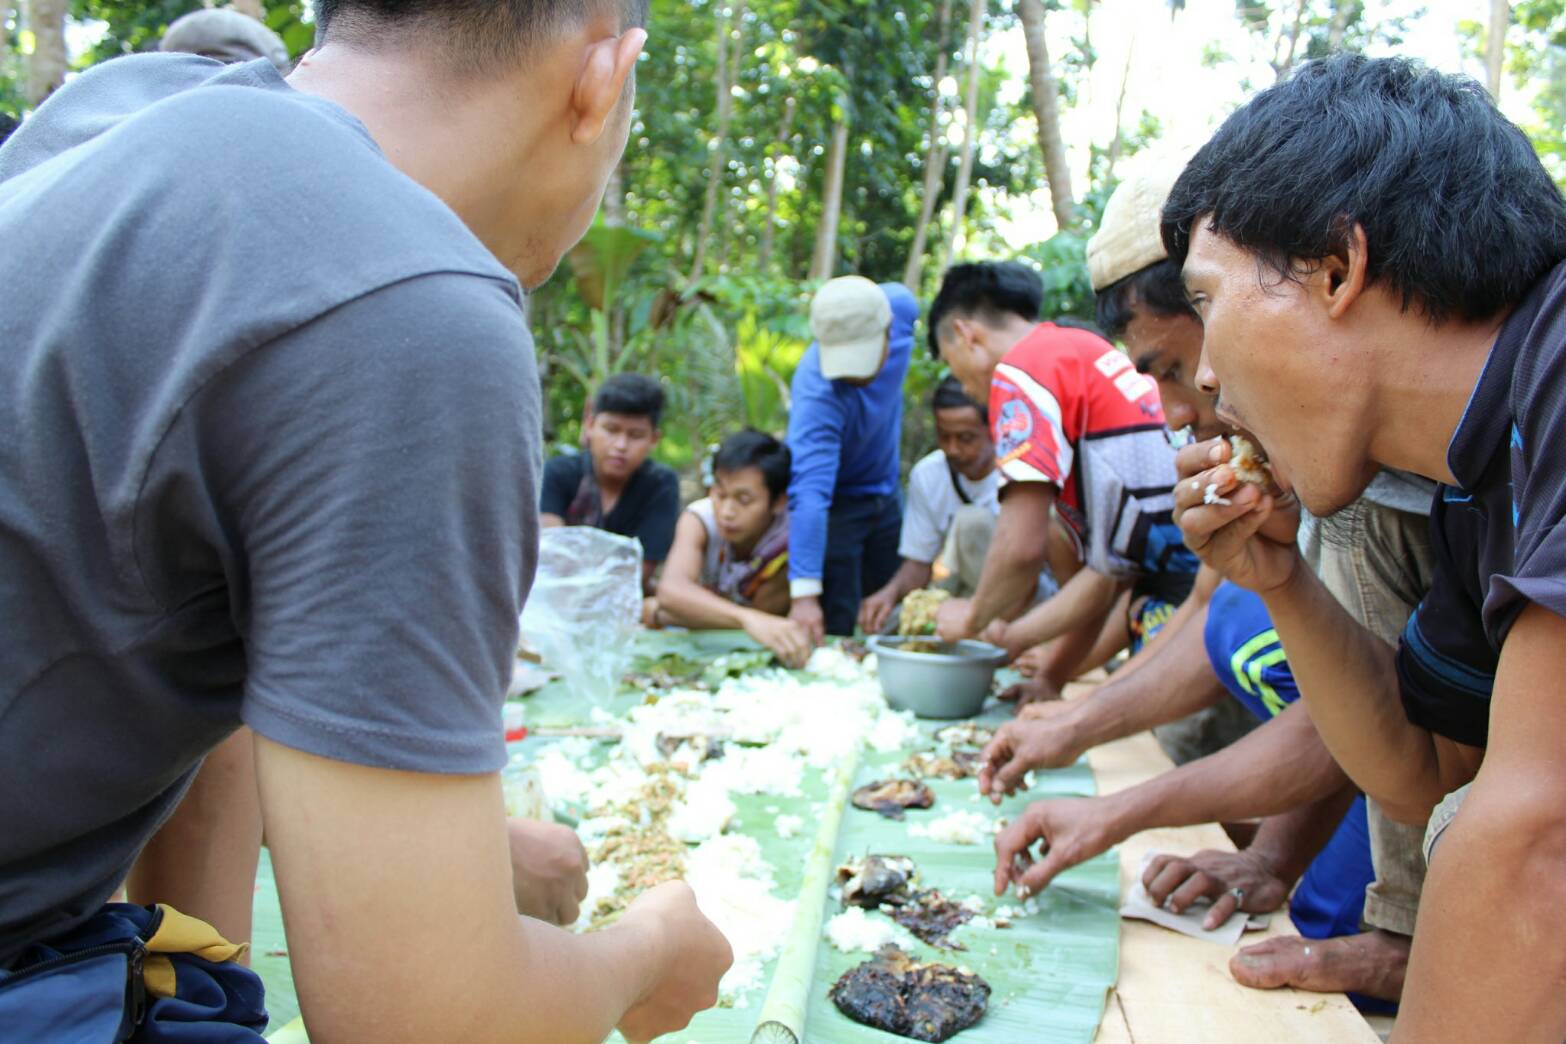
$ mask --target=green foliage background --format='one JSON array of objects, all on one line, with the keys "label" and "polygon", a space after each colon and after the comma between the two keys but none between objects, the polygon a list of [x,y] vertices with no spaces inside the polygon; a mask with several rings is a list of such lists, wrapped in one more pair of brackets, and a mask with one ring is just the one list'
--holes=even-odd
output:
[{"label": "green foliage background", "polygon": [[[557,445],[577,442],[588,391],[611,372],[636,370],[660,375],[670,402],[659,456],[692,474],[704,448],[744,424],[781,434],[787,422],[789,380],[810,336],[805,316],[814,285],[806,279],[822,217],[827,145],[840,119],[851,129],[834,270],[885,280],[901,279],[915,238],[932,133],[946,141],[917,296],[929,302],[954,220],[951,203],[958,164],[968,4],[954,0],[947,33],[939,27],[939,1],[893,5],[869,0],[684,0],[651,4],[650,47],[640,67],[637,106],[614,205],[529,304],[548,404],[547,434]],[[1047,287],[1047,314],[1092,317],[1084,248],[1112,188],[1114,165],[1163,133],[1151,116],[1128,113],[1116,148],[1090,147],[1089,177],[1077,185],[1077,219],[1058,232],[1020,239],[1010,208],[1046,185],[1024,67],[1009,67],[988,47],[981,67],[973,181],[962,220],[962,256],[1017,257],[1037,267]],[[1557,179],[1566,176],[1566,0],[1519,0],[1514,4],[1507,65],[1516,88],[1531,90],[1534,123],[1526,127]],[[1373,14],[1374,0],[1237,0],[1234,13],[1261,50],[1282,54],[1283,33],[1298,10],[1296,59],[1399,42],[1409,19]],[[104,33],[79,66],[155,47],[168,22],[200,6],[199,0],[70,0],[73,19],[103,24]],[[1052,26],[1070,25],[1072,46],[1052,56],[1063,107],[1075,106],[1097,58],[1087,27],[1093,0],[1045,0]],[[926,401],[943,370],[923,349],[923,328],[907,386],[905,465],[934,445]],[[297,57],[314,42],[310,8],[303,0],[266,0],[267,21]],[[22,110],[19,24],[0,25],[0,111]],[[717,141],[719,34],[730,52],[732,114],[727,135]],[[992,37],[1017,26],[1014,2],[987,0],[985,31]],[[715,148],[721,149],[714,221],[701,225]],[[1482,48],[1483,27],[1477,19],[1458,26],[1472,50]],[[1149,1],[1149,16],[1165,17],[1184,8],[1182,0]],[[1214,43],[1202,60],[1215,67],[1234,60]],[[932,127],[931,100],[946,100],[940,122]],[[706,246],[700,270],[692,271],[699,241]],[[944,51],[946,80],[935,82]]]}]

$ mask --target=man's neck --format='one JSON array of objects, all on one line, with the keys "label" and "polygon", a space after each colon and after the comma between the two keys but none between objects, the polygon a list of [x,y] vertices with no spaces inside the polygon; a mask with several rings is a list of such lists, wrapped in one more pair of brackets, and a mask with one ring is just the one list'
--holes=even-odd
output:
[{"label": "man's neck", "polygon": [[1448,322],[1438,327],[1412,321],[1405,314],[1383,340],[1376,380],[1371,458],[1386,467],[1412,472],[1440,482],[1455,483],[1447,459],[1448,449],[1505,320],[1505,315],[1478,323]]},{"label": "man's neck", "polygon": [[[460,82],[427,56],[396,49],[369,51],[330,42],[305,56],[287,80],[294,89],[333,101],[364,124],[391,164],[443,200],[502,263],[514,268],[529,246],[516,241],[518,231],[532,224],[505,213],[505,201],[519,171],[528,169],[529,157],[538,154],[544,127],[528,106],[496,104],[496,93],[529,96],[518,75]],[[497,125],[497,112],[508,116]]]},{"label": "man's neck", "polygon": [[1039,324],[1009,313],[1001,326],[992,327],[992,335],[988,340],[987,348],[993,360],[992,365],[997,365],[1014,347],[1038,328]]}]

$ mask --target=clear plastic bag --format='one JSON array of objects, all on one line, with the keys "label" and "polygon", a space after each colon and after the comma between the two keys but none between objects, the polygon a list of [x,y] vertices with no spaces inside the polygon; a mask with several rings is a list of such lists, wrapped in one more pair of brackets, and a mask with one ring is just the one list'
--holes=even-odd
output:
[{"label": "clear plastic bag", "polygon": [[572,692],[600,707],[608,703],[630,665],[632,639],[640,624],[642,601],[642,550],[639,540],[588,527],[547,528],[541,533],[539,563],[536,578],[521,618],[523,641],[533,647],[547,665],[559,673]]}]

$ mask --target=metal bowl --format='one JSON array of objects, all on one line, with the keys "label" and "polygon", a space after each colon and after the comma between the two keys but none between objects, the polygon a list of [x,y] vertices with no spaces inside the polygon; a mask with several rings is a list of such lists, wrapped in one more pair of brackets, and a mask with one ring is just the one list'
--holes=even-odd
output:
[{"label": "metal bowl", "polygon": [[969,640],[939,644],[935,652],[912,651],[902,647],[911,643],[929,645],[934,639],[886,636],[875,636],[868,643],[877,658],[877,669],[884,695],[893,708],[911,710],[921,718],[950,719],[970,717],[979,713],[990,691],[995,671],[1005,662],[1006,654],[1002,649],[983,642]]}]

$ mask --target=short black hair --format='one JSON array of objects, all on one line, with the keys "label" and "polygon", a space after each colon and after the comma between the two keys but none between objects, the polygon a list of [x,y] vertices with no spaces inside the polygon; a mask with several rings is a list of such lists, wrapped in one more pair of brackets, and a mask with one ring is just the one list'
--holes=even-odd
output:
[{"label": "short black hair", "polygon": [[751,429],[745,429],[729,436],[721,443],[713,457],[711,470],[715,474],[719,472],[734,472],[747,467],[754,467],[760,470],[771,497],[775,499],[787,492],[791,474],[791,452],[785,444],[773,436]]},{"label": "short black hair", "polygon": [[1160,317],[1187,316],[1194,319],[1200,319],[1189,301],[1182,279],[1180,265],[1166,257],[1120,279],[1096,293],[1096,316],[1098,325],[1110,338],[1120,339],[1140,308]]},{"label": "short black hair", "polygon": [[629,416],[643,416],[649,419],[654,428],[658,427],[665,402],[664,390],[656,380],[640,374],[616,374],[606,379],[598,390],[592,401],[593,414],[611,413]]},{"label": "short black hair", "polygon": [[20,125],[20,121],[14,117],[5,113],[0,113],[0,145],[3,145],[8,138]]},{"label": "short black hair", "polygon": [[932,395],[932,409],[936,411],[950,409],[959,409],[970,408],[976,411],[983,423],[988,424],[987,407],[975,401],[967,394],[959,380],[954,376],[948,375],[935,388]]},{"label": "short black hair", "polygon": [[478,73],[522,59],[536,43],[570,25],[577,24],[613,3],[622,9],[622,29],[646,25],[649,0],[315,0],[318,43],[338,30],[357,42],[374,42],[395,31],[429,29],[444,35],[451,54],[462,58]]},{"label": "short black hair", "polygon": [[999,322],[1007,315],[1015,315],[1029,321],[1036,321],[1041,313],[1044,297],[1043,283],[1036,270],[1017,261],[985,261],[956,264],[949,268],[927,315],[927,337],[932,356],[939,357],[938,337],[941,326],[948,318],[974,316],[991,323]]},{"label": "short black hair", "polygon": [[1466,77],[1442,74],[1409,59],[1343,55],[1304,64],[1292,77],[1262,92],[1227,119],[1179,177],[1163,210],[1162,234],[1171,259],[1183,266],[1195,221],[1252,253],[1285,278],[1341,250],[1356,224],[1364,228],[1369,247],[1367,274],[1437,324],[1453,317],[1471,322],[1493,317],[1521,300],[1533,284],[1566,256],[1566,203],[1522,132],[1499,112],[1483,87]]}]

